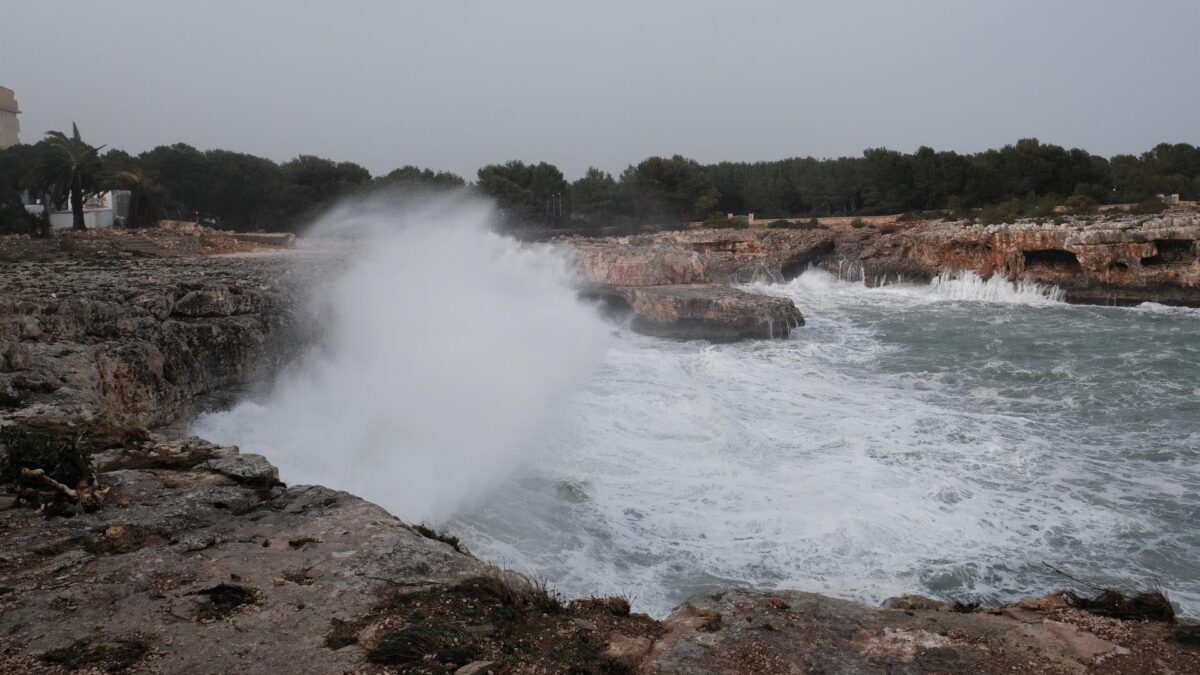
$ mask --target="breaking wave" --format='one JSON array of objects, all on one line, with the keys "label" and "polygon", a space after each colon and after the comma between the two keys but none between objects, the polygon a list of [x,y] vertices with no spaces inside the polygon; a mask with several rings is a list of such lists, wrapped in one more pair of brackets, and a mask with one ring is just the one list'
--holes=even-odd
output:
[{"label": "breaking wave", "polygon": [[465,513],[451,526],[478,555],[543,576],[568,595],[628,593],[639,610],[662,616],[691,594],[743,583],[807,590],[873,602],[905,593],[992,603],[1057,589],[1063,582],[1040,563],[1058,564],[1101,585],[1167,587],[1186,615],[1200,613],[1200,531],[1190,515],[1200,507],[1200,424],[1195,415],[1200,350],[1191,316],[1064,304],[1049,289],[957,276],[933,285],[894,283],[875,289],[814,269],[784,284],[755,284],[746,288],[792,298],[807,320],[789,339],[720,345],[670,341],[625,334],[611,346],[605,364],[552,423],[543,460],[525,467],[485,508]]},{"label": "breaking wave", "polygon": [[928,288],[930,293],[937,296],[952,300],[995,302],[1013,304],[1056,304],[1064,302],[1065,292],[1056,286],[1029,281],[1010,281],[998,275],[985,279],[973,272],[951,273],[943,272],[930,281]]},{"label": "breaking wave", "polygon": [[559,405],[602,360],[609,331],[593,309],[580,303],[569,286],[569,260],[549,246],[522,245],[488,231],[492,215],[488,205],[462,198],[442,198],[403,204],[382,201],[349,203],[325,216],[311,234],[354,249],[345,267],[324,283],[314,284],[310,299],[325,322],[321,344],[279,379],[267,397],[199,418],[193,427],[196,434],[268,456],[288,482],[316,483],[354,492],[409,520],[438,522],[461,508],[478,503],[538,449],[543,431]]}]

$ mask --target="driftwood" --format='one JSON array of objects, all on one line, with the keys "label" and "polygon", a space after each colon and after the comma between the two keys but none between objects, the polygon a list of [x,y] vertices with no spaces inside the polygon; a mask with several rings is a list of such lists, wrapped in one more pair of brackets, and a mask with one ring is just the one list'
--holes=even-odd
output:
[{"label": "driftwood", "polygon": [[96,474],[92,472],[81,480],[77,488],[73,489],[47,475],[43,469],[36,469],[22,468],[20,473],[23,478],[40,482],[52,492],[59,496],[58,501],[67,501],[78,504],[84,509],[89,511],[97,509],[103,506],[110,488],[100,488]]}]

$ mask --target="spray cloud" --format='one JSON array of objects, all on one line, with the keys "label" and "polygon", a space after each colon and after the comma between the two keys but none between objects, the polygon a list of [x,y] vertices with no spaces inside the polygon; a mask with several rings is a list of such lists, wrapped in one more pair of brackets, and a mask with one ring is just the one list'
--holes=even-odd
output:
[{"label": "spray cloud", "polygon": [[311,298],[325,319],[322,342],[280,377],[264,400],[243,402],[231,410],[202,416],[192,428],[201,436],[264,454],[280,467],[286,482],[317,483],[356,493],[411,521],[442,522],[460,509],[476,504],[538,450],[540,433],[556,408],[602,359],[609,332],[595,311],[578,300],[571,288],[568,256],[546,245],[523,245],[487,230],[493,212],[487,204],[459,195],[400,202],[379,197],[342,205],[321,218],[309,235],[316,239],[328,234],[353,250],[342,269],[327,282],[314,285]]}]

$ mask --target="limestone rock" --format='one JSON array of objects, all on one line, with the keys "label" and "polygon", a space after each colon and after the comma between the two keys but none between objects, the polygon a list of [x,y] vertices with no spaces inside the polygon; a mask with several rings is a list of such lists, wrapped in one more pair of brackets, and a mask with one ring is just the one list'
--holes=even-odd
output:
[{"label": "limestone rock", "polygon": [[[489,617],[464,604],[462,581],[510,578],[452,545],[423,535],[384,510],[352,495],[317,486],[277,486],[278,471],[259,455],[179,436],[175,426],[148,433],[145,428],[181,422],[212,398],[249,386],[289,357],[284,338],[297,326],[286,268],[276,258],[88,258],[86,265],[13,258],[0,276],[0,420],[72,429],[91,448],[102,486],[111,489],[104,509],[51,519],[0,494],[0,672],[69,672],[53,656],[80,662],[79,671],[111,666],[133,672],[371,672],[365,651],[398,626],[415,621],[411,606],[391,601],[424,593],[419,610],[458,607],[462,639],[489,649],[458,673],[529,672],[518,659],[575,654],[636,673],[970,673],[1200,672],[1196,623],[1124,622],[1068,607],[1060,595],[1028,600],[997,610],[955,611],[914,595],[890,601],[884,609],[797,591],[757,591],[748,588],[695,595],[662,623],[628,613],[627,603],[574,601],[560,613],[529,608],[514,641],[508,629],[513,607]],[[816,256],[828,256],[828,233],[680,232],[660,239],[616,244],[626,250],[614,255],[608,242],[591,262],[608,294],[639,309],[639,321],[700,322],[706,334],[777,336],[778,324],[800,323],[788,305],[719,285],[762,272],[787,275]],[[1070,231],[937,226],[885,233],[850,230],[838,235],[838,255],[859,253],[876,271],[907,266],[921,274],[967,262],[1020,264],[1033,278],[1085,279],[1070,288],[1098,289],[1089,278],[1093,258],[1086,246],[1135,255],[1143,267],[1164,269],[1133,277],[1151,280],[1127,297],[1170,297],[1188,301],[1194,291],[1191,225],[1152,219],[1154,226]],[[1053,270],[1062,254],[1025,256],[1062,239],[1064,250],[1079,252],[1080,270]],[[992,259],[985,247],[1008,240],[1009,252]],[[502,602],[505,594],[489,590],[470,602]],[[622,258],[646,244],[654,251],[649,258]]]},{"label": "limestone rock", "polygon": [[222,259],[219,265],[198,258],[148,258],[88,261],[84,264],[30,261],[10,262],[0,280],[0,374],[4,374],[3,398],[33,404],[66,402],[87,406],[96,416],[117,422],[150,426],[167,424],[189,416],[210,397],[237,390],[274,372],[292,353],[287,341],[297,332],[294,300],[299,280],[280,254],[264,256]]},{"label": "limestone rock", "polygon": [[609,291],[627,302],[634,314],[633,328],[642,333],[664,337],[718,341],[732,341],[746,339],[787,337],[794,328],[804,325],[803,317],[790,299],[754,294],[724,286],[704,284],[616,288]]},{"label": "limestone rock", "polygon": [[644,286],[744,282],[760,279],[779,279],[795,276],[811,262],[833,249],[834,236],[824,230],[692,230],[626,237],[595,239],[578,238],[566,240],[571,244],[581,278],[587,283],[620,286]]},{"label": "limestone rock", "polygon": [[[6,654],[0,654],[0,671],[9,672],[19,654],[33,657],[92,638],[112,645],[121,640],[146,640],[156,654],[153,667],[164,672],[193,672],[199,662],[207,672],[271,673],[296,671],[299,662],[305,672],[346,672],[362,665],[362,650],[325,648],[323,642],[337,618],[367,616],[390,581],[415,585],[445,583],[486,572],[485,564],[443,543],[421,536],[381,508],[345,493],[314,486],[295,486],[266,494],[254,486],[210,481],[202,470],[136,469],[101,473],[101,482],[113,488],[112,498],[128,506],[49,520],[28,507],[0,511],[0,624]],[[307,583],[278,583],[297,570],[305,570]],[[286,542],[303,539],[321,542],[296,548]]]},{"label": "limestone rock", "polygon": [[212,459],[205,462],[204,468],[232,479],[237,482],[245,485],[270,486],[279,484],[279,478],[278,469],[272,465],[262,456],[257,454],[245,453],[222,458]]},{"label": "limestone rock", "polygon": [[1176,212],[1153,217],[1122,215],[1068,219],[1060,224],[1026,221],[1009,224],[984,226],[938,221],[917,222],[889,232],[870,229],[839,233],[835,253],[828,259],[861,262],[864,279],[871,286],[885,277],[902,276],[912,280],[926,280],[942,272],[973,272],[987,279],[997,274],[1004,278],[1053,284],[1065,289],[1067,301],[1103,304],[1136,304],[1147,301],[1200,307],[1200,217],[1194,212]]},{"label": "limestone rock", "polygon": [[631,670],[637,667],[645,658],[653,644],[648,638],[640,636],[629,636],[617,634],[612,636],[602,655],[606,659]]},{"label": "limestone rock", "polygon": [[586,284],[585,296],[603,298],[611,309],[625,309],[634,313],[633,329],[644,334],[666,337],[720,341],[787,337],[793,328],[803,325],[801,313],[789,299],[755,294],[730,288],[723,284],[761,280],[780,280],[794,275],[833,247],[833,236],[823,231],[759,230],[701,230],[607,239],[570,239],[581,280]]},{"label": "limestone rock", "polygon": [[240,292],[236,286],[212,285],[200,289],[189,291],[176,301],[171,313],[177,316],[192,317],[224,317],[252,313],[258,310],[262,303],[261,296],[252,292]]},{"label": "limestone rock", "polygon": [[1170,638],[1171,624],[1116,621],[1069,610],[1037,614],[1033,623],[998,612],[982,610],[966,612],[931,607],[911,596],[902,603],[907,609],[872,608],[856,603],[795,591],[766,592],[742,589],[696,595],[666,619],[667,633],[655,643],[639,672],[654,674],[822,673],[858,674],[975,672],[980,673],[1200,672],[1200,652],[1165,646]]}]

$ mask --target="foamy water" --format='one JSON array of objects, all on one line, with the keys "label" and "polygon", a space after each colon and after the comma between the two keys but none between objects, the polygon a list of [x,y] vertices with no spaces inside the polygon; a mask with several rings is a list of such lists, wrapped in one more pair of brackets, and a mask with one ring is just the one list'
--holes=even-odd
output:
[{"label": "foamy water", "polygon": [[926,286],[894,282],[875,290],[813,270],[786,284],[756,284],[752,290],[793,298],[808,322],[789,339],[720,345],[643,337],[602,321],[594,309],[576,301],[562,253],[543,246],[522,246],[486,233],[487,209],[444,203],[394,223],[391,209],[362,207],[326,218],[334,232],[365,220],[371,233],[350,265],[313,294],[328,339],[281,377],[267,396],[197,420],[195,433],[270,457],[288,483],[319,483],[356,492],[408,520],[433,522],[461,536],[477,556],[545,578],[566,595],[628,594],[638,610],[662,615],[695,591],[738,584],[804,589],[873,602],[904,592],[993,603],[1068,585],[1041,564],[1045,561],[1099,584],[1161,584],[1188,615],[1200,611],[1200,311],[1149,304],[1129,309],[1065,305],[1056,289],[947,275]]},{"label": "foamy water", "polygon": [[323,325],[324,340],[279,377],[269,394],[226,411],[200,416],[191,431],[216,442],[234,443],[272,459],[287,482],[320,484],[355,493],[412,522],[438,521],[457,511],[485,501],[512,472],[535,456],[560,407],[602,361],[611,331],[592,308],[579,303],[571,287],[568,260],[550,247],[526,247],[486,231],[492,215],[488,206],[459,198],[447,198],[418,205],[356,202],[326,215],[312,235],[334,237],[331,248],[353,246],[343,269],[312,289],[313,316]]},{"label": "foamy water", "polygon": [[904,592],[993,603],[1068,585],[1042,565],[1043,560],[1098,583],[1162,584],[1187,614],[1200,614],[1200,312],[1150,305],[1132,309],[1066,306],[1055,289],[948,275],[927,286],[896,284],[874,290],[813,270],[788,283],[753,288],[793,298],[809,322],[789,340],[722,345],[663,340],[622,333],[599,371],[557,417],[539,460],[502,488],[487,505],[448,524],[478,555],[541,575],[569,594],[626,593],[641,610],[661,615],[695,591],[738,583],[816,591],[873,602]]}]

